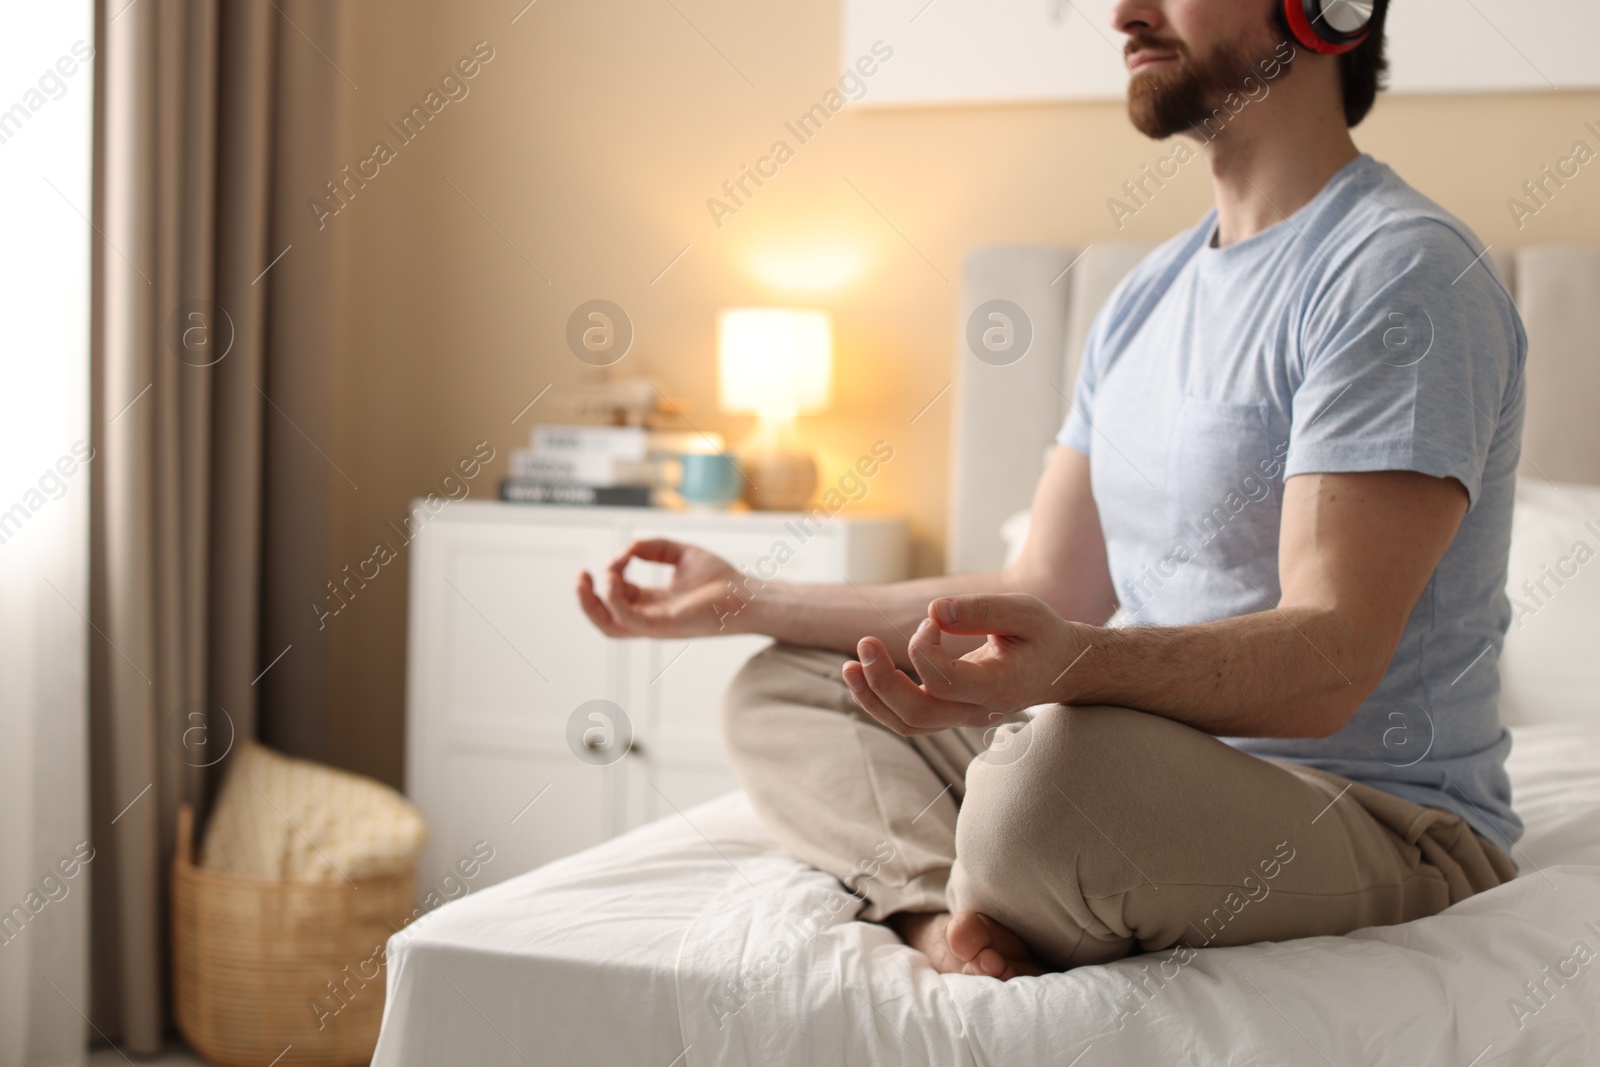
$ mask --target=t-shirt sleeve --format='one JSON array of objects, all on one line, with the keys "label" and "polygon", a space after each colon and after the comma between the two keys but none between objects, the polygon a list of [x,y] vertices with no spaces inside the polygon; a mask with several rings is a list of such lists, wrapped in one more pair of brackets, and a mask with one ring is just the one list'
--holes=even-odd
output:
[{"label": "t-shirt sleeve", "polygon": [[1491,444],[1501,422],[1510,380],[1521,371],[1525,340],[1511,301],[1485,261],[1473,262],[1480,251],[1444,223],[1429,218],[1398,222],[1328,269],[1327,279],[1305,309],[1300,336],[1299,382],[1293,393],[1290,442],[1284,474],[1409,470],[1458,480],[1476,503]]},{"label": "t-shirt sleeve", "polygon": [[1092,433],[1091,422],[1096,382],[1098,377],[1097,362],[1094,358],[1095,347],[1092,335],[1090,341],[1085,346],[1068,413],[1056,437],[1056,442],[1080,453],[1086,457],[1090,455]]}]

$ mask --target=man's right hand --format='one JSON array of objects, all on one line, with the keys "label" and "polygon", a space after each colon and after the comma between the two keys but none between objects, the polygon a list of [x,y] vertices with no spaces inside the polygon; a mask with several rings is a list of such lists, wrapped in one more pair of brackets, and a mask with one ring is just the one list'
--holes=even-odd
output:
[{"label": "man's right hand", "polygon": [[[905,670],[918,669],[909,656],[908,637],[927,614],[930,601],[947,596],[1023,593],[1039,598],[1060,618],[1100,626],[1117,606],[1098,512],[1093,500],[1088,457],[1065,446],[1057,446],[1036,494],[1032,512],[1035,518],[1020,559],[1006,570],[919,578],[882,585],[843,580],[829,583],[767,581],[742,572],[705,550],[664,539],[637,541],[608,565],[603,575],[580,574],[575,592],[586,616],[608,637],[680,638],[731,633],[764,635],[786,643],[856,654],[863,636],[881,642],[890,662]],[[633,558],[673,567],[671,581],[662,588],[644,588],[626,582],[623,571]],[[981,637],[944,633],[940,645],[955,657],[983,644]],[[597,579],[606,582],[603,595],[597,588]]]},{"label": "man's right hand", "polygon": [[[746,603],[728,589],[731,581],[738,590],[741,574],[724,559],[697,547],[665,539],[635,541],[609,563],[604,573],[606,586],[602,597],[588,571],[581,572],[575,589],[585,615],[606,635],[619,638],[632,637],[681,638],[734,632],[733,621]],[[641,587],[628,581],[623,575],[630,559],[672,565],[673,575],[665,587]]]}]

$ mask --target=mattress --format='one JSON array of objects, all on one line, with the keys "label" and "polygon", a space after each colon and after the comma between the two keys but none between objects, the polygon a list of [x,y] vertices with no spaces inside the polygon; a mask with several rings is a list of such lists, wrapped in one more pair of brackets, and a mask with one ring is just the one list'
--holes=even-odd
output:
[{"label": "mattress", "polygon": [[1428,919],[1337,936],[1179,954],[1167,952],[1006,983],[974,976],[940,975],[883,927],[853,919],[857,908],[834,879],[780,854],[740,793],[724,797],[444,906],[393,937],[388,949],[388,1002],[373,1067],[582,1064],[687,1067],[691,1065],[873,1064],[1089,1067],[1175,1063],[1393,1065],[1600,1064],[1600,922],[1600,726],[1558,724],[1517,728],[1510,765],[1517,807],[1529,830],[1516,850],[1521,876]]}]

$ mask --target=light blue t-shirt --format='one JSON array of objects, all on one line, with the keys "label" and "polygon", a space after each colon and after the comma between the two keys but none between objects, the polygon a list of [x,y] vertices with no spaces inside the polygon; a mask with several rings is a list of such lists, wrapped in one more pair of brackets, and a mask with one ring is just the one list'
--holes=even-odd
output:
[{"label": "light blue t-shirt", "polygon": [[1417,602],[1385,677],[1342,731],[1323,739],[1224,739],[1244,752],[1306,764],[1374,786],[1417,803],[1453,810],[1503,849],[1521,835],[1504,766],[1511,739],[1499,722],[1497,660],[1511,614],[1504,588],[1524,397],[1525,333],[1509,296],[1470,229],[1365,154],[1344,167],[1312,200],[1285,220],[1229,247],[1212,247],[1216,211],[1148,256],[1116,289],[1093,326],[1072,406],[1057,441],[1088,456],[1115,589],[1131,625],[1186,625],[1266,610],[1280,599],[1277,548],[1285,478],[1303,473],[1411,470],[1459,480],[1471,503],[1456,536]]}]

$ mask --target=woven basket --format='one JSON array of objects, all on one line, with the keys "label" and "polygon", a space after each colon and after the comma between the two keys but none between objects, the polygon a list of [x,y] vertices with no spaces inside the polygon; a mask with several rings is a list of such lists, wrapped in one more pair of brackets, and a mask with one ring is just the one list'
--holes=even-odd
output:
[{"label": "woven basket", "polygon": [[241,877],[197,868],[193,862],[193,810],[184,805],[179,814],[178,853],[174,861],[172,885],[175,1009],[179,1031],[198,1054],[220,1067],[312,1066],[327,1067],[367,1064],[376,1045],[386,993],[383,945],[413,912],[416,873],[363,878],[357,888],[346,882],[312,884]]}]

